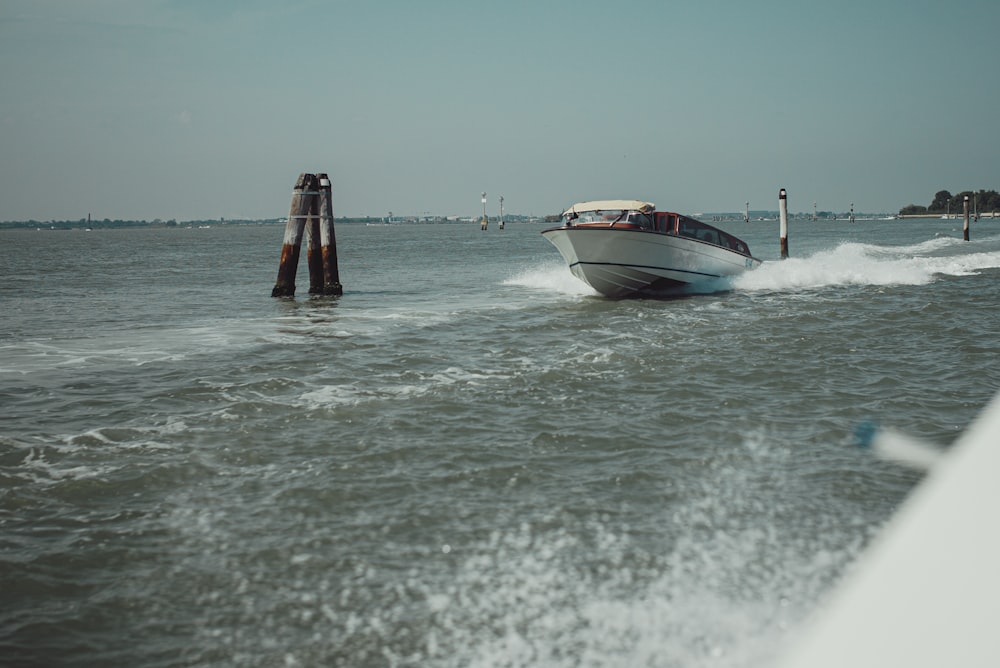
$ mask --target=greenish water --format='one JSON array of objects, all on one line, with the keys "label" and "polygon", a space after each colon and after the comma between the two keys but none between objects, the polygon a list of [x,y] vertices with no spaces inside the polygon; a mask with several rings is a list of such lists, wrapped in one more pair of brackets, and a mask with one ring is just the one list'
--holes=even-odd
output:
[{"label": "greenish water", "polygon": [[766,264],[711,293],[671,301],[602,299],[570,275],[535,224],[481,232],[477,225],[341,225],[337,230],[344,297],[310,299],[303,266],[296,300],[271,299],[283,231],[279,227],[0,232],[0,601],[0,654],[8,665],[277,666],[766,666],[779,654],[818,600],[920,477],[853,449],[851,435],[858,422],[874,418],[931,441],[948,445],[1000,387],[999,332],[1000,223],[977,222],[971,243],[961,241],[961,221],[911,220],[796,224],[789,235],[792,258],[779,263],[776,222],[730,225]]}]

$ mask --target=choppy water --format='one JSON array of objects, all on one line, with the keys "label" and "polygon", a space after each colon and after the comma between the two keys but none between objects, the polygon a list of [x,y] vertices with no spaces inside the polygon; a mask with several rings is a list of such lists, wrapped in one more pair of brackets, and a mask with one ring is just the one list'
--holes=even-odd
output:
[{"label": "choppy water", "polygon": [[[874,418],[934,442],[949,444],[1000,387],[998,283],[1000,279],[1000,222],[977,222],[971,243],[961,241],[961,221],[792,223],[790,260],[769,263],[712,293],[671,301],[608,301],[573,278],[534,224],[509,224],[504,232],[467,225],[338,226],[343,298],[308,298],[304,267],[296,300],[271,299],[283,231],[280,227],[0,233],[0,655],[6,665],[251,666],[765,666],[779,654],[823,594],[920,477],[854,450],[850,435],[859,421]],[[765,261],[777,257],[776,223],[730,224]]]}]

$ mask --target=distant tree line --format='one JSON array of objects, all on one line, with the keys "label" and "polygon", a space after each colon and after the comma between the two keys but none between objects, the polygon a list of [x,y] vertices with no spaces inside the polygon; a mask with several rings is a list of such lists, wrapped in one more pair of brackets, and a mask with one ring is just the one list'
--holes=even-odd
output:
[{"label": "distant tree line", "polygon": [[942,190],[937,192],[929,206],[923,206],[911,204],[900,209],[899,215],[945,214],[949,213],[958,214],[963,213],[964,197],[969,196],[970,213],[977,211],[981,213],[986,212],[1000,211],[1000,193],[994,190],[965,191],[952,195],[948,190]]}]

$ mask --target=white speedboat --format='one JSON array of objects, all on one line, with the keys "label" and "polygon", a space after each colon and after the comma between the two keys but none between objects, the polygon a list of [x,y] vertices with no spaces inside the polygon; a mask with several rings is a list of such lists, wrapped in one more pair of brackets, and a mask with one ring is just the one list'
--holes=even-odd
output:
[{"label": "white speedboat", "polygon": [[656,211],[654,204],[636,200],[606,200],[577,203],[562,213],[563,225],[543,230],[541,234],[558,249],[574,275],[603,295],[613,298],[636,296],[665,296],[680,294],[686,285],[734,275],[759,265],[745,242],[715,227],[677,213]]}]

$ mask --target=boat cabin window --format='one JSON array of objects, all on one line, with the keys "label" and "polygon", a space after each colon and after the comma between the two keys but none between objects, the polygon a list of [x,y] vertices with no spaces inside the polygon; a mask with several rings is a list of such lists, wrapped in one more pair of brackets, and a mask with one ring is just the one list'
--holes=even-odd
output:
[{"label": "boat cabin window", "polygon": [[695,220],[681,217],[678,232],[679,236],[684,236],[719,245],[719,230]]},{"label": "boat cabin window", "polygon": [[567,224],[582,225],[600,223],[611,225],[632,225],[644,229],[653,229],[653,218],[648,214],[634,210],[599,210],[595,211],[583,211],[567,214]]},{"label": "boat cabin window", "polygon": [[724,246],[745,255],[749,255],[749,249],[742,241],[724,232],[719,231],[720,241],[720,245]]},{"label": "boat cabin window", "polygon": [[686,218],[682,216],[679,220],[677,234],[731,249],[739,253],[749,256],[750,251],[747,245],[737,238],[725,232],[695,220]]},{"label": "boat cabin window", "polygon": [[626,219],[624,222],[635,225],[642,229],[653,229],[653,222],[649,215],[638,211],[629,211]]},{"label": "boat cabin window", "polygon": [[670,234],[675,234],[678,215],[666,212],[654,212],[655,222],[655,229],[658,231]]},{"label": "boat cabin window", "polygon": [[624,217],[627,212],[619,211],[607,211],[602,210],[598,211],[580,211],[567,214],[567,221],[576,224],[584,224],[603,223],[607,224]]},{"label": "boat cabin window", "polygon": [[704,236],[709,230],[708,226],[698,221],[681,216],[679,220],[677,235],[704,240]]}]

